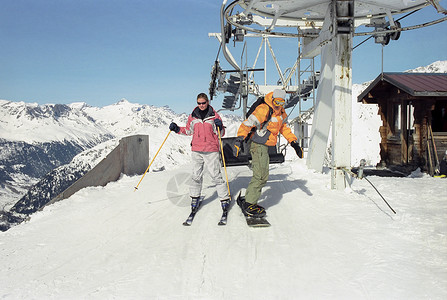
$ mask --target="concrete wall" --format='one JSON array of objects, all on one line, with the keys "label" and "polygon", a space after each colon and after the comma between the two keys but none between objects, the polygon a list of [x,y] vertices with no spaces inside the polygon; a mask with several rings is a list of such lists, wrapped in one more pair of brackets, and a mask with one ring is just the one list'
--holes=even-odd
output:
[{"label": "concrete wall", "polygon": [[149,136],[145,135],[134,135],[121,139],[118,146],[109,154],[100,163],[60,194],[51,200],[47,205],[67,198],[83,188],[91,186],[103,186],[112,181],[116,181],[122,173],[126,175],[139,175],[144,173],[149,163]]}]

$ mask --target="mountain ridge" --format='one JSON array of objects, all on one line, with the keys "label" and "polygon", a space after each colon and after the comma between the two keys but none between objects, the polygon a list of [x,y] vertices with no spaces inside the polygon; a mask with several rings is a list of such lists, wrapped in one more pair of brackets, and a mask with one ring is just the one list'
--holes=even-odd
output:
[{"label": "mountain ridge", "polygon": [[[42,205],[45,201],[38,200],[33,204],[34,198],[54,197],[79,178],[106,156],[118,143],[121,137],[134,134],[148,134],[150,138],[150,153],[155,153],[167,132],[168,124],[172,121],[182,124],[186,123],[187,114],[177,114],[167,106],[159,107],[143,104],[132,103],[123,98],[116,103],[102,107],[94,107],[82,102],[76,102],[69,104],[50,104],[40,105],[36,103],[14,102],[0,99],[0,195],[2,200],[0,204],[4,211],[9,210],[14,212],[28,214]],[[170,169],[189,160],[189,148],[190,137],[171,135],[158,159],[154,163],[152,170]],[[376,118],[375,122],[380,122],[372,106],[364,107],[357,103],[355,97],[369,84],[353,84],[353,113],[357,115],[359,122],[366,122],[370,119]],[[447,61],[438,61],[426,66],[407,71],[447,73]],[[223,115],[224,123],[228,126],[227,134],[234,135],[242,118],[232,115]],[[363,153],[370,143],[377,143],[370,136],[376,135],[376,129],[372,128],[368,135],[370,141],[359,143],[353,147],[364,147],[357,150]],[[373,163],[375,157],[367,162]],[[354,126],[354,132],[359,129]]]}]

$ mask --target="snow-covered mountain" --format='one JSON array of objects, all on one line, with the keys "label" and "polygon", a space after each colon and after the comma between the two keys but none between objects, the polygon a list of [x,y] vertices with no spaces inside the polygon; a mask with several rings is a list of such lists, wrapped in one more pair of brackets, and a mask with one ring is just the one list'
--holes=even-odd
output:
[{"label": "snow-covered mountain", "polygon": [[[187,118],[186,114],[177,115],[167,107],[157,107],[132,103],[122,98],[118,103],[100,108],[90,106],[84,103],[38,105],[33,103],[15,102],[0,100],[0,209],[26,214],[34,211],[69,186],[104,158],[118,143],[120,138],[134,134],[148,134],[150,141],[150,154],[155,153],[167,133],[168,124],[173,121],[183,125]],[[363,105],[357,102],[357,96],[369,83],[353,84],[353,119],[352,166],[358,165],[359,159],[366,159],[369,165],[376,165],[379,160],[379,145],[380,137],[378,131],[381,122],[375,105]],[[152,171],[170,169],[189,161],[190,137],[171,135],[159,156],[152,167]],[[229,137],[235,134],[242,118],[232,115],[223,115]],[[427,72],[447,72],[447,61],[439,61],[427,66],[408,71]]]},{"label": "snow-covered mountain", "polygon": [[135,104],[122,100],[116,104],[100,108],[91,107],[84,103],[75,103],[68,105],[53,104],[39,105],[33,103],[15,102],[0,100],[0,186],[0,205],[9,207],[16,202],[33,185],[46,174],[55,168],[70,162],[74,156],[94,146],[114,138],[118,138],[131,131],[136,127],[140,128],[147,124],[163,124],[161,118],[172,118],[175,114],[167,108],[158,108]]},{"label": "snow-covered mountain", "polygon": [[423,66],[413,69],[405,71],[405,72],[412,73],[447,73],[447,61],[437,61],[427,66]]},{"label": "snow-covered mountain", "polygon": [[29,103],[0,100],[0,187],[0,207],[10,206],[43,176],[56,167],[69,163],[75,155],[95,145],[108,140],[114,137],[113,133],[99,124],[84,111],[85,106],[71,107],[67,105],[40,105]]},{"label": "snow-covered mountain", "polygon": [[[84,103],[75,103],[67,105],[38,105],[33,103],[15,102],[0,100],[0,153],[0,208],[16,213],[20,217],[35,211],[86,173],[106,156],[118,143],[121,137],[136,134],[146,134],[150,136],[150,153],[156,153],[160,141],[167,135],[169,122],[175,121],[180,124],[186,123],[187,115],[175,113],[167,107],[157,107],[132,103],[122,98],[118,103],[100,108],[88,106]],[[153,163],[152,170],[168,169],[179,164],[185,163],[189,158],[188,152],[190,139],[184,136],[172,136],[165,145],[166,151],[161,152],[159,159]],[[234,131],[241,120],[236,115],[223,116],[225,124]],[[16,219],[17,215],[8,215],[9,219]],[[4,214],[0,219],[6,219]]]}]

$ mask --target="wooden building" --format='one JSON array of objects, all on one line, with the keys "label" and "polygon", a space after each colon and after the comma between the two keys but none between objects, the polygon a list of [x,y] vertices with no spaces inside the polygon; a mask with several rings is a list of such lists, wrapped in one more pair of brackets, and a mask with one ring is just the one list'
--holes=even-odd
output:
[{"label": "wooden building", "polygon": [[358,96],[358,101],[367,104],[378,104],[378,112],[382,120],[382,125],[379,130],[381,135],[380,152],[382,166],[404,166],[408,169],[415,169],[419,166],[423,170],[433,174],[437,161],[442,159],[447,148],[447,73],[382,73]]}]

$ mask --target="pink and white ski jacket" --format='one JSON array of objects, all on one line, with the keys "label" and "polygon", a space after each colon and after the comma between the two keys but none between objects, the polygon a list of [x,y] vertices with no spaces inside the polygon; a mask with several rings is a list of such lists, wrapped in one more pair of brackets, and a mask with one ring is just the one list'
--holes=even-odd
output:
[{"label": "pink and white ski jacket", "polygon": [[[204,119],[202,120],[199,113],[199,107],[196,107],[188,118],[187,123],[185,127],[180,127],[179,134],[188,135],[193,135],[191,144],[192,148],[192,151],[209,152],[220,152],[218,133],[217,128],[214,123],[214,119],[218,119],[222,120],[216,111],[210,106],[208,112]],[[225,128],[221,132],[221,136],[224,136],[225,132]]]}]

